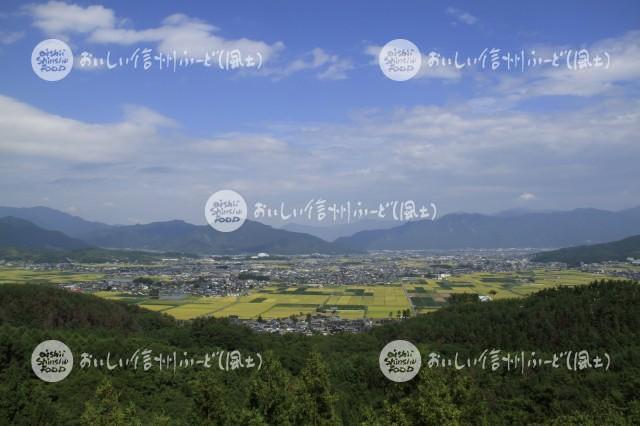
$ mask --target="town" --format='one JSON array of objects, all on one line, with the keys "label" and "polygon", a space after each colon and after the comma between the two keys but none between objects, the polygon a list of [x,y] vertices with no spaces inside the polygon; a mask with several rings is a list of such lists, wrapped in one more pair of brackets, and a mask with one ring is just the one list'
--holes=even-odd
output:
[{"label": "town", "polygon": [[[430,312],[453,301],[460,291],[477,294],[478,301],[487,302],[499,297],[519,297],[546,286],[585,283],[602,276],[640,279],[640,269],[632,262],[612,262],[605,264],[591,264],[572,269],[561,263],[541,264],[531,261],[532,250],[522,249],[502,250],[463,250],[433,253],[418,251],[383,251],[360,255],[340,256],[314,255],[282,256],[260,253],[251,255],[165,258],[151,263],[121,263],[79,264],[73,263],[5,265],[18,266],[35,273],[83,274],[92,278],[60,283],[64,288],[138,304],[146,308],[164,312],[180,320],[202,316],[227,317],[230,321],[243,324],[256,331],[272,333],[331,334],[342,332],[360,332],[380,324]],[[392,286],[398,291],[393,302],[378,293]]]}]

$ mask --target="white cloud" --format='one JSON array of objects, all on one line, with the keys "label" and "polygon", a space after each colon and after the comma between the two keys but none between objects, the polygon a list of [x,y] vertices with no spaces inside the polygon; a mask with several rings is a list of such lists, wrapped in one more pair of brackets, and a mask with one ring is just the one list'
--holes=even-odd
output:
[{"label": "white cloud", "polygon": [[566,56],[559,60],[559,66],[555,68],[548,66],[537,69],[530,69],[519,75],[500,75],[498,89],[503,94],[509,94],[522,99],[527,98],[545,96],[575,96],[588,97],[612,92],[620,89],[622,83],[637,82],[640,77],[640,31],[631,31],[619,37],[605,39],[587,46],[577,47],[555,47],[546,46],[534,48],[538,55],[551,58],[553,54],[572,49],[574,53],[582,48],[588,50],[592,61],[595,54],[600,55],[606,63],[605,53],[609,55],[610,61],[610,68],[600,67],[595,67],[580,69],[568,69],[566,63]]},{"label": "white cloud", "polygon": [[213,139],[201,140],[195,142],[193,146],[196,151],[215,154],[239,154],[250,155],[254,153],[269,154],[279,154],[288,152],[288,145],[284,142],[278,139],[268,135],[235,133],[229,133]]},{"label": "white cloud", "polygon": [[339,59],[329,65],[324,71],[323,71],[316,75],[319,79],[328,80],[341,80],[347,78],[347,72],[353,69],[353,65],[351,61],[347,59]]},{"label": "white cloud", "polygon": [[50,35],[55,36],[60,36],[69,33],[89,33],[97,29],[104,28],[113,28],[115,24],[115,15],[113,11],[100,5],[95,5],[84,7],[57,1],[49,1],[48,3],[29,5],[25,8],[33,16],[33,25]]},{"label": "white cloud", "polygon": [[[628,32],[620,36],[601,40],[585,46],[536,46],[526,49],[527,54],[531,56],[530,52],[534,50],[536,58],[553,58],[553,54],[572,50],[572,56],[577,51],[584,48],[588,53],[593,64],[595,55],[599,55],[606,64],[608,54],[610,61],[609,67],[593,67],[582,69],[568,69],[565,56],[559,58],[557,68],[547,64],[527,68],[523,71],[492,71],[488,69],[468,68],[457,69],[454,65],[440,65],[428,66],[429,52],[423,55],[422,67],[415,78],[434,79],[456,82],[466,73],[473,75],[476,87],[484,100],[500,97],[502,103],[511,105],[528,98],[548,96],[573,96],[588,97],[605,94],[623,94],[625,84],[637,84],[640,78],[640,30]],[[378,67],[378,56],[381,46],[377,45],[367,45],[364,50],[365,54],[371,58],[370,65]]]},{"label": "white cloud", "polygon": [[65,39],[71,34],[84,34],[89,42],[101,44],[115,44],[128,46],[141,43],[155,43],[160,51],[169,54],[173,53],[182,54],[186,51],[191,56],[204,56],[206,52],[239,50],[244,55],[260,53],[264,62],[270,59],[285,47],[282,42],[269,43],[245,38],[227,39],[218,34],[218,28],[204,21],[180,13],[167,16],[158,27],[143,29],[125,28],[126,19],[117,19],[114,11],[99,5],[83,7],[78,5],[55,1],[43,4],[26,6],[26,10],[32,16],[33,25],[50,35],[54,35]]},{"label": "white cloud", "polygon": [[423,56],[422,66],[415,78],[427,78],[447,80],[451,80],[455,81],[460,79],[462,75],[462,70],[457,68],[453,65],[437,65],[429,66],[427,60],[429,59],[427,54]]},{"label": "white cloud", "polygon": [[518,198],[521,200],[526,201],[531,201],[536,199],[537,198],[535,194],[528,192],[522,192],[524,193],[520,194]]},{"label": "white cloud", "polygon": [[353,63],[348,59],[327,52],[321,48],[315,48],[306,54],[298,58],[283,66],[271,67],[263,70],[262,74],[270,76],[275,79],[280,79],[302,71],[315,70],[317,79],[330,80],[339,80],[346,79],[348,71],[354,68]]},{"label": "white cloud", "polygon": [[[259,72],[244,70],[243,75],[261,75],[280,79],[305,70],[314,70],[316,78],[324,80],[339,80],[347,78],[347,74],[354,66],[351,60],[331,54],[320,48],[316,48],[291,62],[278,58],[286,46],[279,41],[273,43],[245,38],[229,39],[222,36],[219,28],[205,21],[179,13],[168,16],[156,27],[138,29],[126,27],[127,19],[117,19],[114,11],[99,5],[85,7],[56,1],[51,1],[44,4],[27,6],[26,10],[32,17],[34,25],[46,33],[65,39],[74,34],[83,34],[88,42],[99,44],[111,44],[129,46],[152,43],[163,53],[202,57],[207,53],[212,57],[217,57],[214,52],[230,52],[237,49],[243,56],[252,55],[258,63],[261,59],[263,69]],[[78,67],[83,70],[100,70],[105,66]]]},{"label": "white cloud", "polygon": [[50,114],[7,97],[0,97],[0,188],[10,202],[17,203],[29,194],[34,200],[42,197],[41,189],[61,206],[76,205],[86,212],[86,203],[93,203],[97,212],[104,202],[117,202],[123,216],[110,220],[125,221],[126,215],[148,219],[149,210],[181,218],[183,205],[198,211],[213,187],[235,188],[251,199],[297,201],[317,197],[379,201],[425,197],[417,202],[434,201],[442,208],[495,211],[516,203],[535,199],[540,208],[569,208],[579,206],[611,207],[613,202],[623,206],[640,197],[636,183],[640,177],[636,162],[640,154],[637,135],[640,131],[640,101],[611,101],[578,110],[547,113],[506,110],[490,115],[477,113],[466,105],[424,106],[393,110],[380,110],[357,114],[344,124],[318,123],[284,123],[257,129],[253,133],[231,132],[196,139],[186,134],[164,137],[160,130],[177,131],[178,123],[144,107],[126,107],[123,120],[113,123],[91,123]]},{"label": "white cloud", "polygon": [[4,31],[0,31],[0,44],[5,45],[13,44],[24,37],[25,33],[24,31],[18,31],[12,32]]},{"label": "white cloud", "polygon": [[137,105],[132,105],[128,104],[123,107],[124,114],[126,121],[137,125],[155,128],[164,127],[178,127],[178,123],[174,120],[163,115],[149,108]]},{"label": "white cloud", "polygon": [[4,156],[14,155],[41,158],[49,158],[76,162],[87,161],[115,161],[125,158],[129,158],[143,146],[149,146],[157,137],[157,127],[171,125],[173,121],[143,107],[129,106],[125,108],[126,119],[120,122],[111,124],[93,124],[48,113],[11,98],[0,95],[0,132],[3,136],[0,140],[0,152]]},{"label": "white cloud", "polygon": [[474,25],[478,20],[478,18],[474,16],[469,13],[453,7],[446,8],[446,13],[454,18],[458,22],[468,25]]},{"label": "white cloud", "polygon": [[271,58],[284,48],[284,44],[280,42],[271,44],[261,41],[252,40],[244,38],[238,39],[226,39],[217,34],[218,28],[201,20],[182,14],[174,14],[164,19],[161,26],[154,28],[140,30],[110,27],[96,29],[89,37],[89,41],[96,43],[108,44],[133,45],[137,43],[157,43],[159,50],[165,53],[176,53],[181,54],[186,51],[189,55],[204,56],[205,53],[219,50],[226,51],[237,49],[244,55],[261,53],[264,62]]}]

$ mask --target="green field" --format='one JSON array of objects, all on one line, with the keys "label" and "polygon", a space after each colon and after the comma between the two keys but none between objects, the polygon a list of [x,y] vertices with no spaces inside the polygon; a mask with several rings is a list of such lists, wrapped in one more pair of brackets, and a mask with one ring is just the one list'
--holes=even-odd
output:
[{"label": "green field", "polygon": [[244,319],[254,319],[260,317],[265,319],[280,318],[318,313],[335,314],[343,318],[355,319],[360,318],[388,318],[390,313],[393,317],[400,311],[411,307],[401,284],[392,286],[359,286],[315,288],[309,287],[266,287],[252,292],[247,296],[211,297],[197,297],[191,296],[176,300],[167,300],[137,297],[117,292],[101,292],[93,293],[101,297],[137,304],[150,310],[166,313],[178,319],[190,319],[201,316],[229,317],[234,316]]},{"label": "green field", "polygon": [[[540,290],[560,285],[575,286],[607,277],[572,270],[562,271],[537,270],[519,273],[479,273],[450,277],[444,280],[430,280],[416,279],[414,283],[407,283],[385,286],[299,287],[267,287],[251,292],[248,296],[230,297],[189,298],[168,301],[147,299],[138,304],[149,309],[166,313],[180,319],[187,319],[203,316],[225,317],[236,316],[242,319],[254,319],[260,317],[268,319],[319,313],[334,314],[347,319],[369,318],[382,319],[396,316],[397,312],[412,307],[415,313],[426,313],[434,311],[447,304],[448,297],[454,293],[475,293],[489,296],[493,299],[521,297]],[[125,300],[124,296],[115,296]]]},{"label": "green field", "polygon": [[546,288],[561,286],[572,286],[585,284],[595,280],[616,278],[573,270],[556,271],[540,269],[531,271],[525,271],[517,273],[476,273],[449,277],[439,281],[430,280],[425,283],[412,285],[408,283],[404,285],[412,300],[417,312],[421,313],[432,311],[444,305],[451,294],[458,293],[475,293],[488,296],[493,300],[507,298],[522,297]]},{"label": "green field", "polygon": [[11,267],[0,267],[0,284],[14,283],[19,284],[27,283],[34,284],[70,284],[80,282],[96,281],[104,277],[100,274],[90,274],[56,271],[49,271],[35,270]]},{"label": "green field", "polygon": [[[418,278],[393,285],[325,287],[298,287],[272,286],[253,291],[247,296],[209,297],[188,296],[181,299],[159,299],[116,292],[96,292],[97,296],[138,305],[147,309],[168,314],[178,319],[185,320],[203,316],[227,317],[234,316],[244,319],[254,319],[260,317],[268,319],[319,313],[350,319],[364,318],[379,319],[394,317],[401,311],[411,308],[414,313],[429,313],[445,305],[451,294],[460,293],[475,293],[497,299],[521,297],[543,289],[560,285],[574,286],[609,277],[572,270],[554,271],[540,269],[515,273],[477,273],[455,276],[440,280]],[[0,283],[36,283],[61,285],[103,279],[102,275],[6,268],[0,268]]]}]

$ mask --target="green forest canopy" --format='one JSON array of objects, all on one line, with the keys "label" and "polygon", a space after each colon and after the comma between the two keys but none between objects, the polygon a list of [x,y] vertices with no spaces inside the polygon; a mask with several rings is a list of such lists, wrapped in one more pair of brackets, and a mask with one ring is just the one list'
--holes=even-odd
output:
[{"label": "green forest canopy", "polygon": [[[523,299],[479,303],[470,298],[433,313],[377,327],[367,333],[326,336],[273,335],[259,334],[221,319],[200,319],[184,323],[131,305],[63,291],[52,286],[0,285],[0,423],[19,424],[392,424],[639,424],[640,355],[640,287],[637,283],[607,281],[584,286],[547,289]],[[74,350],[98,354],[129,355],[142,347],[165,353],[176,351],[200,354],[218,349],[261,353],[265,362],[260,370],[185,369],[179,372],[90,369],[81,371],[77,365],[67,379],[57,383],[45,383],[36,378],[30,368],[31,351],[39,342],[49,339],[61,340]],[[387,342],[405,338],[418,346],[424,359],[432,350],[445,355],[476,356],[484,350],[497,348],[507,351],[535,351],[541,355],[580,349],[609,352],[613,361],[611,369],[575,372],[564,369],[543,369],[526,373],[469,369],[422,369],[417,377],[406,383],[393,383],[382,375],[377,364],[380,350]]]}]

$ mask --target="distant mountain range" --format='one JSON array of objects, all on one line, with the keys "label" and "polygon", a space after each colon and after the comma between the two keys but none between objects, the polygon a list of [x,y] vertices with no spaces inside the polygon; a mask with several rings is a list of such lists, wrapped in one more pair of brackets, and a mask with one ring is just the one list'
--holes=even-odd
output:
[{"label": "distant mountain range", "polygon": [[[341,237],[348,237],[362,231],[381,230],[395,228],[405,223],[394,220],[384,220],[362,219],[349,223],[328,224],[324,225],[309,223],[287,223],[280,228],[288,231],[305,233],[310,235],[314,235],[327,241],[334,241]],[[525,214],[538,213],[549,213],[549,210],[539,211],[522,208],[516,208],[505,210],[492,214],[491,216],[502,218],[521,216]]]},{"label": "distant mountain range", "polygon": [[9,216],[0,218],[0,248],[5,248],[9,247],[27,249],[76,250],[90,247],[87,243],[70,237],[58,231],[45,230],[26,220]]},{"label": "distant mountain range", "polygon": [[557,248],[613,241],[633,235],[640,234],[640,207],[615,212],[593,209],[579,209],[563,212],[545,212],[499,215],[491,215],[459,213],[446,215],[435,221],[414,221],[386,230],[365,231],[357,233],[352,236],[337,239],[336,243],[359,250],[384,249],[450,249],[473,248]]},{"label": "distant mountain range", "polygon": [[112,228],[113,226],[102,223],[88,221],[76,216],[71,215],[51,208],[41,206],[25,208],[7,207],[0,206],[0,217],[11,216],[29,221],[43,229],[59,231],[71,237],[79,238],[91,232]]},{"label": "distant mountain range", "polygon": [[387,229],[398,226],[400,222],[389,220],[360,220],[355,222],[349,223],[330,224],[325,226],[293,223],[288,223],[281,227],[282,229],[294,232],[304,233],[318,237],[326,241],[334,241],[338,238],[352,235],[358,232],[366,230],[374,230]]},{"label": "distant mountain range", "polygon": [[[145,250],[168,252],[192,253],[205,255],[216,254],[235,254],[265,252],[275,254],[335,254],[352,253],[356,250],[325,241],[315,236],[278,229],[256,222],[248,221],[237,231],[229,233],[219,232],[206,225],[200,226],[177,220],[130,226],[108,225],[97,222],[92,222],[55,210],[44,207],[22,208],[0,207],[0,214],[7,213],[19,218],[7,219],[5,232],[7,236],[6,245],[4,236],[0,236],[0,246],[28,247],[33,248],[67,248],[62,240],[64,236],[70,241],[75,241],[77,248],[90,246],[105,248]],[[46,229],[46,233],[37,233]],[[67,236],[74,236],[76,240]]]},{"label": "distant mountain range", "polygon": [[571,266],[579,265],[581,262],[588,263],[597,263],[607,261],[621,261],[629,258],[640,259],[640,235],[639,235],[608,243],[580,246],[567,248],[539,253],[533,257],[533,261],[544,262],[549,262],[553,261],[566,263]]},{"label": "distant mountain range", "polygon": [[9,261],[26,261],[36,263],[66,262],[99,263],[119,261],[120,262],[146,262],[167,257],[189,257],[189,254],[166,252],[160,253],[130,250],[119,250],[105,249],[93,247],[83,241],[68,236],[58,231],[46,230],[26,220],[9,216],[0,218],[0,260]]},{"label": "distant mountain range", "polygon": [[351,253],[357,251],[310,235],[278,229],[253,221],[247,221],[236,231],[228,233],[218,232],[207,225],[199,226],[176,220],[165,222],[159,222],[142,225],[124,226],[98,231],[85,235],[83,240],[100,247],[119,248],[128,248],[206,254],[228,254],[265,252],[273,254],[308,254],[315,253],[330,254]]},{"label": "distant mountain range", "polygon": [[[203,254],[233,254],[265,252],[276,254],[343,254],[382,249],[405,250],[483,248],[559,248],[614,241],[640,233],[640,207],[616,212],[593,209],[579,209],[563,212],[512,212],[496,215],[457,213],[447,215],[435,221],[430,220],[409,222],[394,228],[363,231],[328,242],[316,236],[273,227],[249,220],[239,230],[229,233],[221,233],[205,225],[195,225],[177,220],[139,225],[121,226],[92,222],[45,207],[23,208],[0,207],[0,214],[7,213],[30,222],[43,230],[62,232],[70,237],[69,241],[63,242],[65,235],[53,234],[36,237],[34,228],[29,228],[23,223],[8,222],[6,226],[23,229],[26,246],[32,245],[55,246],[59,244],[83,244],[95,247]],[[21,235],[7,228],[4,233],[14,241]],[[360,226],[370,226],[365,222]]]}]

